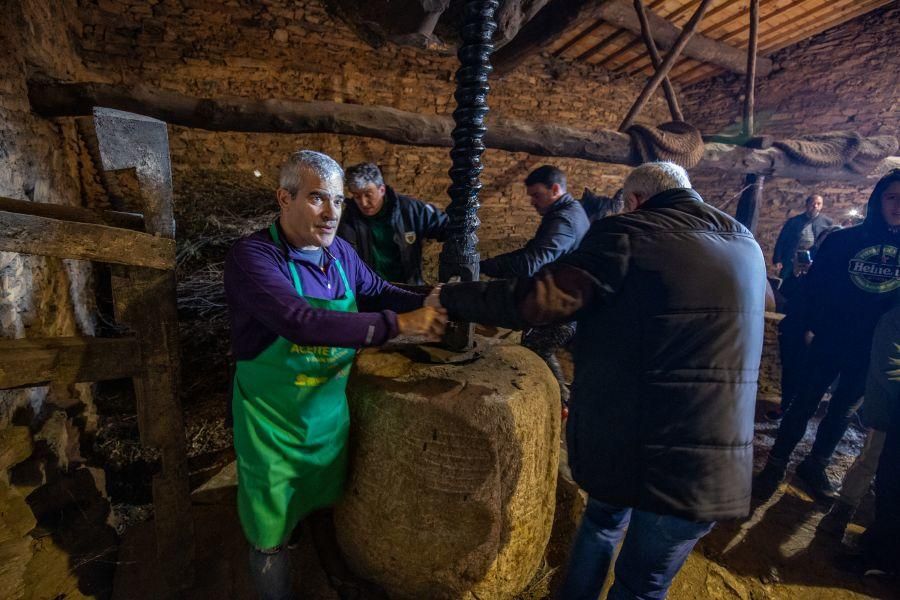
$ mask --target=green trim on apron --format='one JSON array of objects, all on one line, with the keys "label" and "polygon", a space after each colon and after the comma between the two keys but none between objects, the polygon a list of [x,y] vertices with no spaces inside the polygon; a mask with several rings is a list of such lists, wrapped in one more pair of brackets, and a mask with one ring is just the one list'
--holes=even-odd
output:
[{"label": "green trim on apron", "polygon": [[[238,472],[238,512],[245,535],[251,544],[260,549],[274,548],[284,543],[300,520],[314,510],[333,505],[342,493],[347,471],[347,441],[349,418],[345,388],[356,350],[349,348],[314,346],[299,346],[279,336],[275,341],[254,359],[237,362],[233,388],[234,438]],[[357,312],[356,301],[340,261],[334,259],[346,292],[343,298],[333,300],[305,297],[294,261],[287,259],[296,293],[314,307],[343,312]],[[275,224],[268,230],[274,242],[282,247]]]}]

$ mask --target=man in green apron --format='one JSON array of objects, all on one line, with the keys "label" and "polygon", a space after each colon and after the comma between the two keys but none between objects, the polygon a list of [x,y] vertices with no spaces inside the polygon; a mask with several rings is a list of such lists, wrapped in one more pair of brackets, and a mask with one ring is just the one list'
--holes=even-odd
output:
[{"label": "man in green apron", "polygon": [[[317,152],[302,150],[293,154],[281,169],[277,199],[281,214],[274,224],[235,243],[225,263],[225,286],[231,320],[232,350],[237,362],[233,386],[234,439],[238,469],[238,510],[242,527],[251,547],[250,562],[255,584],[263,600],[292,598],[290,564],[285,544],[298,524],[306,516],[331,506],[342,494],[346,472],[349,419],[345,389],[356,348],[380,345],[400,334],[423,335],[437,340],[447,322],[443,310],[423,306],[424,296],[401,290],[383,281],[363,263],[349,245],[335,236],[344,202],[342,170],[332,158]],[[357,298],[365,298],[367,306],[381,308],[380,312],[357,312]]]}]

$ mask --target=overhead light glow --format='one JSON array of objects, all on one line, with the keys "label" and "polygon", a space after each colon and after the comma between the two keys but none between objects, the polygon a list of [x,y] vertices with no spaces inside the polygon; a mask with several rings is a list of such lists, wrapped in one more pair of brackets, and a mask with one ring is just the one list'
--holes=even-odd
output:
[{"label": "overhead light glow", "polygon": [[848,216],[855,217],[859,216],[859,213],[858,209],[854,208],[853,208],[848,211]]},{"label": "overhead light glow", "polygon": [[259,178],[263,175],[262,174],[258,169],[254,169],[253,174],[255,177]]}]

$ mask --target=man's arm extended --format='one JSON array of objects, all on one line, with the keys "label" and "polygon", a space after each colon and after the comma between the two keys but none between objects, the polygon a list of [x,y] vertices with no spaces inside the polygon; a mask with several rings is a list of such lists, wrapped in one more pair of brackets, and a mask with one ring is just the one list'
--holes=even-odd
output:
[{"label": "man's arm extended", "polygon": [[629,251],[627,235],[595,231],[588,234],[579,250],[548,266],[534,277],[486,282],[474,282],[444,285],[440,292],[440,304],[449,311],[450,319],[521,329],[525,327],[572,320],[580,313],[605,302],[619,290],[627,270]]},{"label": "man's arm extended", "polygon": [[558,259],[575,246],[577,242],[576,233],[570,222],[561,218],[556,218],[545,226],[540,226],[534,238],[528,241],[523,248],[487,259],[481,261],[480,268],[481,273],[488,276],[501,278],[522,277],[529,277],[535,274],[544,266]]}]

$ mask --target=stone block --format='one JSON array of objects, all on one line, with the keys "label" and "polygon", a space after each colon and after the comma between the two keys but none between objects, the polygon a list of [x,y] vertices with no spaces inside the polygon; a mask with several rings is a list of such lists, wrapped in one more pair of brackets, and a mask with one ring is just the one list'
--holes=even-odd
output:
[{"label": "stone block", "polygon": [[559,389],[545,363],[524,347],[478,338],[479,352],[458,364],[432,364],[412,359],[411,347],[361,352],[348,391],[351,413],[352,469],[344,499],[335,511],[339,543],[352,567],[362,576],[383,586],[393,598],[428,599],[511,599],[525,588],[541,564],[553,521],[559,446]]}]

